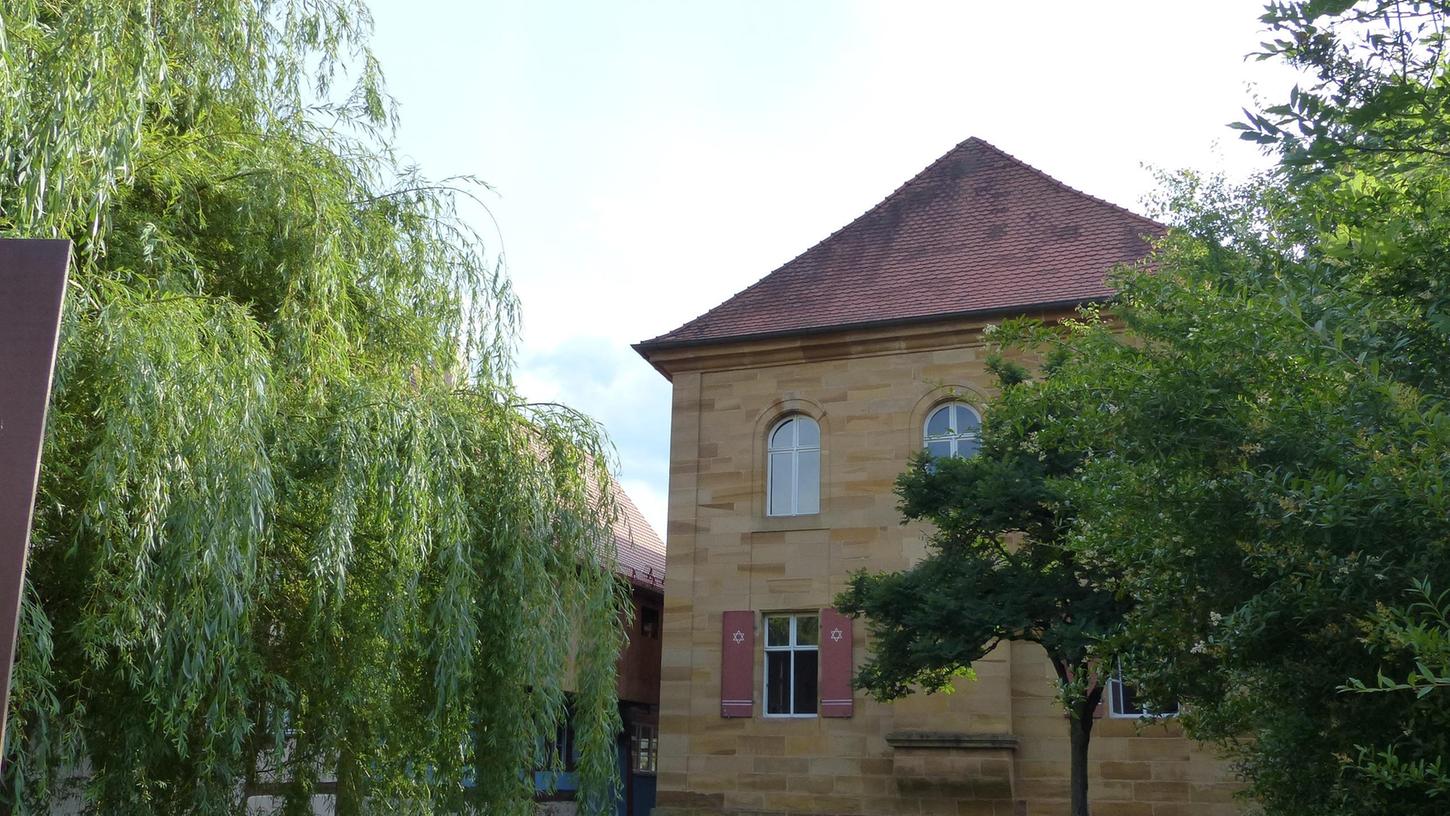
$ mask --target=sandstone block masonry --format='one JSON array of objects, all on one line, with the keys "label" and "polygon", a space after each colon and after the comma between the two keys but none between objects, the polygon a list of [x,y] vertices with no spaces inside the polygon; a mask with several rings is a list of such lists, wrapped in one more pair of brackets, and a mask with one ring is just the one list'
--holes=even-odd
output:
[{"label": "sandstone block masonry", "polygon": [[[924,555],[924,529],[901,525],[892,483],[921,444],[923,423],[931,408],[955,399],[983,409],[991,391],[979,319],[879,328],[651,351],[650,360],[673,378],[668,545],[661,694],[661,746],[656,814],[976,814],[1045,816],[1067,812],[1069,745],[1064,715],[1054,700],[1054,677],[1045,656],[1034,645],[1004,644],[976,667],[977,679],[958,683],[956,694],[921,696],[883,705],[857,694],[850,718],[763,716],[763,657],[755,654],[754,716],[724,718],[721,714],[722,614],[736,609],[755,612],[755,643],[761,643],[761,615],[826,609],[855,570],[902,570]],[[1094,727],[1090,780],[1095,813],[1125,816],[1227,816],[1238,812],[1226,765],[1184,738],[1173,719],[1151,723],[1105,717]],[[766,434],[778,420],[793,413],[811,416],[820,425],[820,511],[812,516],[773,517],[766,514]],[[864,625],[854,627],[853,658],[859,666],[870,648]]]}]

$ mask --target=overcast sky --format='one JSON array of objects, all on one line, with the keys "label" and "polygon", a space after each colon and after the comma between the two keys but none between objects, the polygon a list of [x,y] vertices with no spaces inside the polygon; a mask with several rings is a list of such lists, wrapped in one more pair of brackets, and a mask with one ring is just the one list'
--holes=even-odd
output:
[{"label": "overcast sky", "polygon": [[491,0],[374,0],[375,47],[401,112],[400,149],[432,177],[474,173],[497,189],[489,204],[497,228],[480,212],[478,228],[500,240],[525,313],[519,384],[530,398],[564,401],[602,420],[620,452],[622,484],[659,531],[665,530],[670,386],[629,345],[668,331],[726,299],[860,214],[958,142],[976,135],[1078,189],[1137,210],[1154,185],[1149,167],[1245,173],[1268,162],[1225,127],[1256,94],[1278,101],[1291,82],[1283,68],[1242,58],[1260,42],[1258,1],[967,2],[800,0],[765,2],[495,2]]}]

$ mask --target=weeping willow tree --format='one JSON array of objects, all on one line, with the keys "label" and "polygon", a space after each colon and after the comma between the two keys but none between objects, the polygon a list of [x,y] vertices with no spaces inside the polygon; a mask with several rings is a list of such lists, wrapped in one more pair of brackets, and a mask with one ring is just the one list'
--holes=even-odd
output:
[{"label": "weeping willow tree", "polygon": [[106,814],[238,813],[251,794],[270,793],[287,813],[309,812],[311,794],[334,791],[337,813],[527,812],[532,768],[555,760],[542,749],[573,699],[585,804],[601,810],[614,786],[615,666],[623,601],[604,542],[613,513],[608,492],[588,488],[607,458],[595,425],[563,407],[527,405],[512,388],[509,367],[518,307],[493,257],[456,209],[470,182],[431,183],[402,167],[389,151],[393,113],[367,45],[367,10],[351,0],[8,0],[0,5],[0,235],[76,241],[37,506],[1,795],[16,814],[44,813],[66,796]]}]

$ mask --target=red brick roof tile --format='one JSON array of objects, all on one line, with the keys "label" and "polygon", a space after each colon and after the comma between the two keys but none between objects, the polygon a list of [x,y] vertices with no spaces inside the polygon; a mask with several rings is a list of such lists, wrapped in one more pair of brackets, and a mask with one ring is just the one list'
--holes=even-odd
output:
[{"label": "red brick roof tile", "polygon": [[662,590],[664,586],[666,560],[664,543],[627,494],[612,478],[610,482],[619,513],[613,528],[618,572],[636,584]]},{"label": "red brick roof tile", "polygon": [[767,335],[788,335],[861,325],[1011,311],[1095,301],[1111,294],[1104,280],[1112,266],[1141,260],[1150,250],[1146,239],[1163,233],[1163,225],[1069,187],[980,139],[969,137],[863,215],[727,301],[677,329],[635,346],[646,357],[650,349],[711,343]]}]

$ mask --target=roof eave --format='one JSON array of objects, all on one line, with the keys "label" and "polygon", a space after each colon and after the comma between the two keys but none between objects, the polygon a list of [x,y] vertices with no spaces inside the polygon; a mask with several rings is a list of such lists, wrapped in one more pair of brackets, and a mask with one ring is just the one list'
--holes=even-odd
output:
[{"label": "roof eave", "polygon": [[717,337],[671,340],[653,339],[633,344],[632,348],[668,380],[672,379],[670,373],[650,357],[653,352],[797,336],[812,336],[837,332],[969,319],[988,319],[996,317],[1071,309],[1090,304],[1108,302],[1113,296],[1109,294],[1099,296],[936,314],[846,323]]}]

